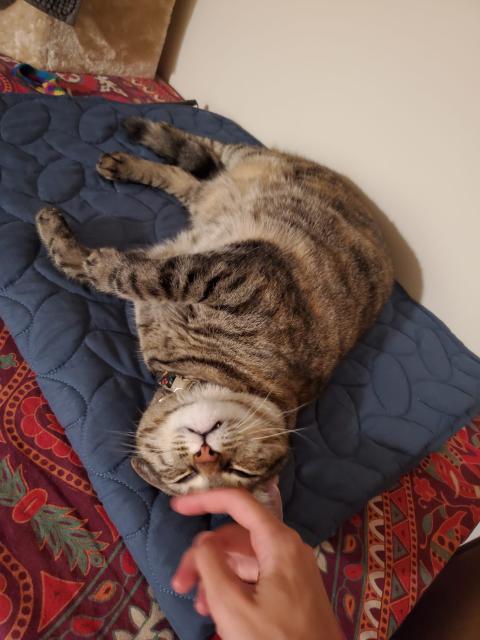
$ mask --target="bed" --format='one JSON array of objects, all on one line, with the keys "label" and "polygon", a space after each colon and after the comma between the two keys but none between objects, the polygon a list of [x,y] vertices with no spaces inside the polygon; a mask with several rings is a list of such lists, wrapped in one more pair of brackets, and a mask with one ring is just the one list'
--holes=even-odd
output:
[{"label": "bed", "polygon": [[[112,638],[117,640],[176,637],[93,490],[87,476],[35,381],[35,377],[21,356],[9,332],[0,325],[0,506],[2,513],[0,536],[0,636],[7,638]],[[413,471],[403,477],[393,488],[370,500],[363,510],[340,527],[336,534],[314,549],[337,615],[347,638],[388,639],[458,546],[480,520],[480,419],[475,418],[456,433],[438,452],[429,456]],[[73,95],[97,95],[117,101],[143,103],[181,100],[180,96],[165,83],[146,80],[62,74]],[[10,74],[14,62],[0,56],[0,88],[2,92],[27,92]]]}]

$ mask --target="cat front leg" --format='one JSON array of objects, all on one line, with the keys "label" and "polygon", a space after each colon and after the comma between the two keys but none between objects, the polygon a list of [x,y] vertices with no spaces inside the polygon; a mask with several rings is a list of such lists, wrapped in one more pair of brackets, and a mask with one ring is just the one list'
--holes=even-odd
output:
[{"label": "cat front leg", "polygon": [[132,264],[142,252],[140,251],[124,253],[112,248],[90,249],[79,243],[66,223],[61,210],[54,207],[46,207],[37,212],[36,223],[37,230],[50,258],[57,268],[68,277],[105,293],[111,294],[128,299],[134,299],[139,298],[132,286],[129,276],[132,270]]},{"label": "cat front leg", "polygon": [[[202,253],[171,255],[173,246],[153,259],[146,251],[138,250],[123,252],[113,248],[88,249],[78,242],[67,225],[60,210],[52,207],[46,207],[37,214],[37,230],[53,262],[65,274],[102,292],[133,301],[164,300],[186,303],[201,303],[235,313],[245,313],[255,310],[261,292],[269,288],[268,300],[275,306],[278,302],[270,284],[278,270],[278,260],[269,255],[269,244],[251,241],[225,247],[219,250]],[[268,271],[273,268],[274,274]]]},{"label": "cat front leg", "polygon": [[46,249],[49,256],[58,269],[74,280],[86,283],[87,281],[83,266],[84,260],[89,256],[89,250],[82,246],[75,238],[65,221],[61,211],[57,208],[53,207],[44,207],[36,214],[36,225],[39,236]]}]

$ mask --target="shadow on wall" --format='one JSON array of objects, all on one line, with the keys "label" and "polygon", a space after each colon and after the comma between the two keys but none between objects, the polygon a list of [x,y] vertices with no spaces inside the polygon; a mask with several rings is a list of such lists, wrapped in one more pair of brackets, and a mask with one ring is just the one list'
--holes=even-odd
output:
[{"label": "shadow on wall", "polygon": [[423,291],[423,278],[421,266],[413,250],[400,233],[394,223],[379,209],[374,205],[376,219],[383,233],[393,261],[395,278],[415,301],[421,302]]},{"label": "shadow on wall", "polygon": [[384,237],[393,262],[395,278],[415,301],[421,302],[423,290],[423,280],[422,269],[416,255],[411,247],[399,231],[395,225],[377,205],[367,195],[357,184],[347,176],[343,176],[351,185],[355,191],[359,191],[367,202],[375,220],[380,228]]},{"label": "shadow on wall", "polygon": [[383,234],[393,262],[395,279],[400,283],[413,299],[420,302],[423,291],[423,278],[420,264],[414,252],[410,246],[400,233],[395,225],[379,207],[365,193],[358,185],[347,176],[341,176],[349,183],[355,191],[359,191],[364,199],[366,200],[375,220],[379,226]]},{"label": "shadow on wall", "polygon": [[159,63],[157,72],[160,77],[168,81],[175,70],[180,49],[190,20],[198,0],[181,0],[176,2],[172,13],[169,27]]}]

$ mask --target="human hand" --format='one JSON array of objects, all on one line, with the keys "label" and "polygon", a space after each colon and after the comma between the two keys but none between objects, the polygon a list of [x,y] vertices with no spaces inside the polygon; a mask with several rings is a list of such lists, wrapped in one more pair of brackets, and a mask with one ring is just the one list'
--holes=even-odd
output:
[{"label": "human hand", "polygon": [[185,593],[197,586],[196,610],[203,615],[211,615],[223,640],[265,640],[270,638],[304,640],[341,640],[342,636],[332,610],[312,551],[295,532],[279,521],[249,494],[241,489],[216,489],[209,492],[174,498],[171,503],[173,509],[185,515],[198,515],[208,513],[227,513],[237,522],[223,526],[216,531],[201,533],[195,540],[193,545],[183,556],[172,581],[173,588],[180,593]]}]

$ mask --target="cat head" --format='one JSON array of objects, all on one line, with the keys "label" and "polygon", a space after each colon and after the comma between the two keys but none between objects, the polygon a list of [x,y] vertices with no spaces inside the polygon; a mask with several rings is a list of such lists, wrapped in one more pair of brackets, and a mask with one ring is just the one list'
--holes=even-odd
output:
[{"label": "cat head", "polygon": [[285,416],[273,402],[248,393],[239,393],[211,384],[201,384],[187,391],[166,394],[162,389],[158,391],[142,417],[136,433],[136,454],[132,459],[132,466],[139,475],[150,484],[170,495],[180,495],[222,486],[231,487],[243,487],[252,491],[261,490],[272,477],[276,475],[284,463],[288,452],[288,432]]}]

